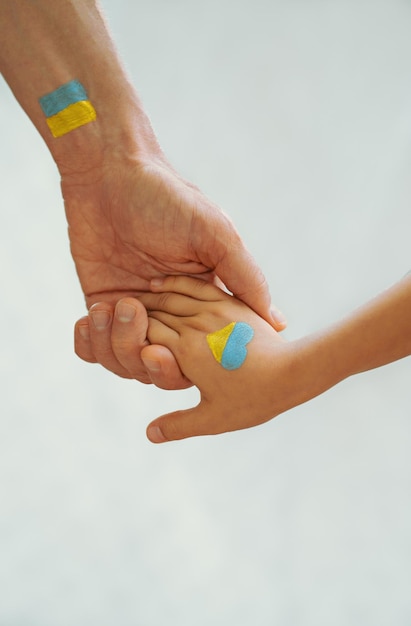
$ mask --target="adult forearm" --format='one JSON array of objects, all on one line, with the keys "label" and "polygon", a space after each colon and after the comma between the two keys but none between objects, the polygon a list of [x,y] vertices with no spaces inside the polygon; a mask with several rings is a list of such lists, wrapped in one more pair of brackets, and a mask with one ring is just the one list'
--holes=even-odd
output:
[{"label": "adult forearm", "polygon": [[[137,156],[159,151],[153,132],[136,93],[129,81],[120,61],[97,3],[93,0],[36,0],[0,1],[0,68],[10,87],[46,142],[60,170],[64,173],[91,167],[100,160],[103,152],[121,150],[122,154]],[[40,97],[55,90],[73,79],[80,81],[97,113],[96,121],[81,127],[81,131],[70,132],[56,139],[51,133],[39,102]]]}]

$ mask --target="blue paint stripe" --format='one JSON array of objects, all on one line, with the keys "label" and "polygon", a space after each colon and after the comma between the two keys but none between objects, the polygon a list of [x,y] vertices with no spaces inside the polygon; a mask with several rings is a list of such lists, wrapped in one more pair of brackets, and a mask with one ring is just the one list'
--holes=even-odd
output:
[{"label": "blue paint stripe", "polygon": [[70,105],[82,101],[87,100],[87,94],[84,88],[80,82],[76,80],[73,80],[63,85],[54,91],[41,97],[39,100],[40,105],[46,117],[50,117],[60,112]]},{"label": "blue paint stripe", "polygon": [[221,365],[228,370],[234,370],[239,368],[243,363],[247,355],[247,351],[246,346],[253,337],[254,335],[254,331],[251,326],[244,322],[238,322],[234,327],[227,341],[221,360]]}]

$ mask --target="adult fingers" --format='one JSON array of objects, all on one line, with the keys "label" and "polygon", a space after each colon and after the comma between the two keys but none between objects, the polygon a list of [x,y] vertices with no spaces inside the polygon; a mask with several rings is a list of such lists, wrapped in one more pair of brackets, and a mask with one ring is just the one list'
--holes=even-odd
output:
[{"label": "adult fingers", "polygon": [[77,321],[75,325],[74,334],[75,352],[81,359],[90,363],[96,363],[97,361],[93,352],[90,338],[89,319],[87,315]]},{"label": "adult fingers", "polygon": [[130,297],[121,299],[116,305],[114,311],[109,340],[111,353],[113,357],[121,366],[127,372],[129,377],[148,383],[146,369],[141,359],[140,354],[143,347],[148,344],[147,337],[148,320],[146,311],[144,307],[139,301]]},{"label": "adult fingers", "polygon": [[[134,378],[144,383],[152,383],[163,389],[183,389],[193,385],[182,373],[172,353],[167,348],[157,345],[148,345],[147,336],[147,313],[139,301],[133,298],[128,298],[119,302],[114,313],[109,303],[99,303],[90,308],[90,316],[81,318],[75,325],[75,351],[80,358],[91,363],[99,363],[112,372],[124,378]],[[134,310],[130,312],[130,305]]]},{"label": "adult fingers", "polygon": [[192,384],[181,372],[174,356],[168,348],[160,345],[148,345],[141,350],[141,357],[153,384],[160,388],[167,390],[171,390],[184,389],[192,386]]},{"label": "adult fingers", "polygon": [[[113,307],[108,303],[96,303],[90,309],[88,318],[83,318],[76,323],[75,328],[75,352],[79,357],[88,362],[97,362],[110,371],[124,378],[136,378],[141,382],[150,383],[151,380],[141,360],[139,361],[140,367],[134,368],[132,373],[120,363],[113,350],[111,335],[113,323]],[[144,308],[140,305],[141,309],[136,320],[137,325],[142,325],[144,329],[147,328],[147,316]],[[145,330],[143,332],[143,341],[140,335],[132,340],[139,344],[145,341]],[[139,345],[140,352],[142,345]]]},{"label": "adult fingers", "polygon": [[[101,302],[93,305],[89,310],[90,328],[90,337],[93,351],[97,362],[110,371],[124,378],[136,378],[142,382],[146,383],[151,382],[141,361],[133,368],[131,372],[119,361],[114,351],[112,341],[112,332],[114,317],[112,306],[108,303]],[[134,328],[138,330],[137,336],[133,339],[133,350],[138,345],[138,354],[142,346],[139,343],[146,341],[147,316],[144,307],[140,306],[139,310],[136,309],[133,324]]]},{"label": "adult fingers", "polygon": [[[272,308],[268,285],[265,276],[250,253],[245,246],[240,236],[229,218],[219,211],[212,212],[204,211],[201,219],[197,221],[196,229],[193,235],[193,246],[200,251],[199,258],[207,267],[212,267],[215,273],[229,290],[273,326],[277,330],[283,330],[286,326],[286,321],[284,317],[276,308]],[[212,233],[207,238],[206,233]]]},{"label": "adult fingers", "polygon": [[[128,371],[132,378],[140,379],[142,367],[147,374],[151,382],[162,389],[183,389],[192,385],[187,378],[182,374],[174,357],[169,349],[160,345],[149,345],[148,337],[148,321],[146,312],[141,302],[134,298],[123,298],[116,304],[111,331],[111,342],[113,353],[120,364]],[[165,329],[168,336],[175,333],[169,329]]]},{"label": "adult fingers", "polygon": [[271,300],[267,281],[263,273],[252,256],[240,240],[236,245],[227,248],[215,270],[228,289],[239,299],[245,303],[274,327],[278,331],[283,330],[286,326],[286,320],[283,314],[276,308],[271,306]]}]

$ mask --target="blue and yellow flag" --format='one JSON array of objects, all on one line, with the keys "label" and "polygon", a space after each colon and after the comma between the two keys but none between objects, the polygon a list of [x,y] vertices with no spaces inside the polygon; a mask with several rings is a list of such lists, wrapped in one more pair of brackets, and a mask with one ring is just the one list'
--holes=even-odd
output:
[{"label": "blue and yellow flag", "polygon": [[96,119],[96,111],[88,99],[87,94],[82,84],[76,80],[72,80],[52,92],[41,97],[39,100],[40,105],[46,117],[46,121],[54,137],[60,137],[71,131]]}]

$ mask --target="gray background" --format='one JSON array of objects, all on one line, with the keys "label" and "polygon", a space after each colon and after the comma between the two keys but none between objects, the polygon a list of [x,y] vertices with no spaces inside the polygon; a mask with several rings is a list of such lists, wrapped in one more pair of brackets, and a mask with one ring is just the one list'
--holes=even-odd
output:
[{"label": "gray background", "polygon": [[[145,425],[156,415],[197,402],[196,391],[166,392],[121,379],[77,359],[72,352],[72,324],[85,310],[69,250],[56,169],[38,135],[3,83],[0,87],[1,234],[0,555],[0,626],[228,626],[409,625],[411,621],[410,362],[406,360],[347,381],[316,400],[253,430],[155,447],[145,439]],[[399,279],[410,268],[411,128],[411,5],[410,1],[186,0],[138,2],[107,0],[103,2],[117,44],[165,151],[173,164],[230,214],[268,277],[274,301],[289,318],[288,339],[296,338],[329,323]]]}]

